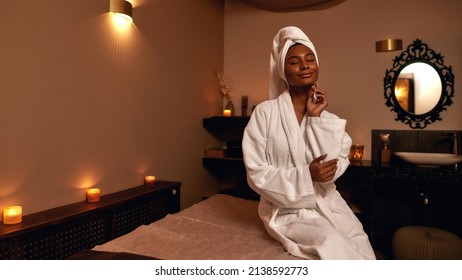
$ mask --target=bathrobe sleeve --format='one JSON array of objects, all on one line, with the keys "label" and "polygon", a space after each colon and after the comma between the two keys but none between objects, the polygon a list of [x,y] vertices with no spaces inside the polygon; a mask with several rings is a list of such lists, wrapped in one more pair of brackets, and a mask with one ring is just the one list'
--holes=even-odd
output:
[{"label": "bathrobe sleeve", "polygon": [[346,126],[346,120],[342,119],[335,115],[326,111],[324,111],[321,117],[312,117],[308,118],[307,127],[306,131],[308,140],[310,144],[313,157],[314,158],[318,157],[323,154],[327,154],[325,161],[336,158],[338,159],[337,170],[333,180],[319,184],[325,189],[328,188],[333,188],[335,187],[334,183],[346,170],[350,163],[348,157],[352,141],[350,137],[345,130]]},{"label": "bathrobe sleeve", "polygon": [[[271,101],[258,106],[254,111],[244,132],[242,145],[243,149],[243,156],[247,172],[247,177],[250,187],[271,203],[286,208],[316,208],[315,193],[308,165],[296,166],[288,160],[289,156],[289,147],[282,144],[286,141],[285,136],[281,130],[280,123],[276,106],[271,106]],[[269,139],[270,135],[273,137],[282,137],[280,143],[266,149],[269,142],[274,144],[274,139]],[[277,156],[269,154],[269,151],[282,154],[277,163],[272,161],[276,161]],[[285,155],[286,159],[281,159]]]}]

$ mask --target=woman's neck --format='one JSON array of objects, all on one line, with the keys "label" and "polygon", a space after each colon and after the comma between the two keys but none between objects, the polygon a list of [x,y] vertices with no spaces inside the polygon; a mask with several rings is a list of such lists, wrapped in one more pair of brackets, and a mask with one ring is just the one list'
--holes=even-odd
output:
[{"label": "woman's neck", "polygon": [[311,85],[310,87],[290,87],[289,91],[294,108],[299,124],[300,124],[306,112],[307,108],[307,104],[308,94],[311,89]]}]

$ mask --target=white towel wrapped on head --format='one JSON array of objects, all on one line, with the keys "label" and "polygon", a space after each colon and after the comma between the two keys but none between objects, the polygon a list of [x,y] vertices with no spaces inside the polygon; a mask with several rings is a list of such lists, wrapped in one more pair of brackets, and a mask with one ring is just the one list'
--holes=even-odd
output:
[{"label": "white towel wrapped on head", "polygon": [[315,56],[317,64],[319,65],[319,60],[314,45],[306,35],[298,27],[290,26],[282,29],[278,32],[273,41],[273,48],[270,59],[270,76],[269,95],[269,99],[274,99],[288,88],[284,72],[284,64],[286,53],[290,47],[296,44],[303,44],[312,50]]}]

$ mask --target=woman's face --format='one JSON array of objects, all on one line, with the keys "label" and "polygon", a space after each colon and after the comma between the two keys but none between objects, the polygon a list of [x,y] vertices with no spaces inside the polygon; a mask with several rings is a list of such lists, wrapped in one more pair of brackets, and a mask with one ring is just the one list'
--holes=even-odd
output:
[{"label": "woman's face", "polygon": [[318,77],[318,68],[316,58],[313,51],[304,45],[298,44],[289,48],[285,58],[285,63],[284,67],[286,79],[290,86],[311,86],[317,81]]}]

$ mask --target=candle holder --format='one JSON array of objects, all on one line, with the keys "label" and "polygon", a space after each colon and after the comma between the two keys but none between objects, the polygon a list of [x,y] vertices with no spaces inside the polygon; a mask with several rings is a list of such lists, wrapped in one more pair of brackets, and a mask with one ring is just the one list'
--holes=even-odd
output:
[{"label": "candle holder", "polygon": [[156,177],[154,176],[145,176],[144,181],[145,186],[147,186],[152,187],[156,185]]},{"label": "candle holder", "polygon": [[92,189],[88,189],[86,192],[87,201],[90,202],[99,202],[100,200],[100,196],[101,192],[100,189],[96,188],[90,188]]},{"label": "candle holder", "polygon": [[364,151],[364,145],[354,144],[353,144],[350,149],[350,156],[349,156],[351,160],[356,161],[360,161],[363,159]]},{"label": "candle holder", "polygon": [[232,101],[230,97],[228,101],[228,102],[225,107],[223,112],[224,116],[230,117],[235,115],[235,111],[233,102]]},{"label": "candle holder", "polygon": [[4,208],[3,209],[3,223],[6,224],[14,224],[21,223],[22,221],[22,207],[20,206],[9,206]]}]

